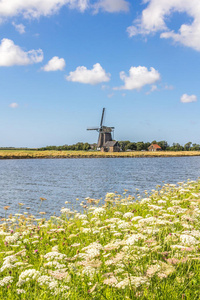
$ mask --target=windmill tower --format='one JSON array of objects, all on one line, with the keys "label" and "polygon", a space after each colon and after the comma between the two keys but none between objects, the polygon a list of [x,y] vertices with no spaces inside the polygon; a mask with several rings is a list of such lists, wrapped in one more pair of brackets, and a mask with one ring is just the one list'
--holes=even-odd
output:
[{"label": "windmill tower", "polygon": [[110,127],[104,126],[103,125],[104,118],[105,108],[103,108],[102,113],[100,125],[99,127],[89,128],[86,129],[89,130],[94,130],[98,132],[99,132],[98,142],[97,144],[97,148],[99,148],[99,149],[105,146],[106,142],[111,141],[112,141],[112,132],[114,132],[114,127]]}]

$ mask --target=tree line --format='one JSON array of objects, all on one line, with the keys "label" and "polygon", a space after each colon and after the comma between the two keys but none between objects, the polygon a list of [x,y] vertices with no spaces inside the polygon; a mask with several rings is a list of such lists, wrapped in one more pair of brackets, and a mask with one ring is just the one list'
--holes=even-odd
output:
[{"label": "tree line", "polygon": [[[167,141],[158,141],[158,142],[154,140],[155,141],[149,142],[138,142],[122,141],[118,141],[119,145],[120,145],[121,151],[148,151],[148,147],[152,144],[157,144],[160,146],[163,151],[200,151],[200,144],[189,142],[184,145],[183,146],[178,143],[174,143],[170,146]],[[96,150],[97,146],[96,144],[92,144],[79,142],[75,144],[71,145],[55,146],[48,146],[37,149],[40,150],[61,150],[59,151],[66,150],[77,150],[75,151],[83,150],[87,151],[90,150]]]},{"label": "tree line", "polygon": [[120,146],[123,152],[124,151],[130,150],[135,151],[148,151],[148,147],[152,144],[156,144],[160,146],[163,151],[199,151],[200,149],[200,144],[189,142],[184,145],[180,145],[179,143],[174,143],[170,146],[167,141],[158,141],[158,142],[154,140],[155,141],[149,142],[137,142],[123,141],[119,141]]},{"label": "tree line", "polygon": [[[148,147],[152,144],[158,144],[164,152],[165,151],[200,151],[200,144],[189,142],[184,145],[180,145],[179,143],[174,143],[170,146],[167,142],[168,141],[158,141],[158,142],[154,140],[155,141],[149,142],[138,142],[122,141],[118,141],[119,145],[120,145],[121,151],[148,151]],[[96,144],[92,144],[92,145],[88,143],[79,142],[77,143],[72,145],[54,146],[49,146],[38,148],[28,148],[22,147],[24,148],[6,147],[0,147],[1,150],[38,150],[43,151],[48,150],[67,151],[65,150],[79,151],[84,150],[82,151],[96,150],[97,146]]]}]

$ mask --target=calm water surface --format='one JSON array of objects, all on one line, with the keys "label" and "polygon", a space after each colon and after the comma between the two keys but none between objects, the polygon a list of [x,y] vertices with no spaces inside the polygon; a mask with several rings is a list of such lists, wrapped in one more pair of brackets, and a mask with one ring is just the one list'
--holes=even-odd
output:
[{"label": "calm water surface", "polygon": [[59,214],[60,209],[66,201],[70,202],[69,206],[79,209],[76,198],[83,200],[87,197],[98,198],[103,198],[107,192],[114,192],[123,193],[124,189],[128,189],[130,194],[135,194],[137,187],[141,193],[145,190],[151,191],[157,184],[170,183],[176,183],[179,181],[184,181],[188,179],[196,180],[200,175],[200,157],[176,157],[166,158],[162,158],[109,158],[55,159],[47,159],[7,160],[0,160],[0,217],[4,216],[3,206],[7,205],[11,206],[8,212],[17,213],[19,208],[18,203],[21,202],[25,204],[22,211],[26,211],[26,207],[30,207],[33,214],[37,212],[40,202],[40,197],[48,198],[43,203],[39,211],[45,211],[48,217],[54,213]]}]

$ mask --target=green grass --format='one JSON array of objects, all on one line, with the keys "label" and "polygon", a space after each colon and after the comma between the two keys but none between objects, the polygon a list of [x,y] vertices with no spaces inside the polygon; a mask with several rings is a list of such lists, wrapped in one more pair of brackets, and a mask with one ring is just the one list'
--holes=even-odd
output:
[{"label": "green grass", "polygon": [[[0,226],[0,299],[27,299],[31,300],[58,299],[112,299],[159,299],[200,299],[200,182],[189,181],[175,185],[165,185],[142,198],[138,195],[136,200],[125,191],[123,195],[108,193],[105,199],[105,203],[102,207],[98,207],[98,199],[86,199],[84,203],[79,203],[86,210],[82,214],[71,210],[66,204],[59,217],[52,216],[49,220],[45,220],[43,212],[35,217],[25,211],[20,203],[21,214],[8,216],[9,208],[5,206],[5,216]],[[41,209],[45,211],[45,204],[47,200],[41,199]]]}]

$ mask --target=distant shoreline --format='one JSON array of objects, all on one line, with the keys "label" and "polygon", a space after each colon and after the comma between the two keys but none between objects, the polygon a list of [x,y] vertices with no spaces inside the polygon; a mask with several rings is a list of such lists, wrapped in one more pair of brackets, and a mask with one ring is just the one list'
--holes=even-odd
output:
[{"label": "distant shoreline", "polygon": [[173,157],[196,156],[200,156],[200,151],[170,151],[150,152],[146,151],[120,152],[108,153],[110,152],[104,152],[82,151],[60,151],[48,150],[44,151],[24,150],[0,150],[0,160],[5,159],[56,159],[61,158],[59,159],[66,158],[123,158],[128,157],[132,158],[155,157]]}]

